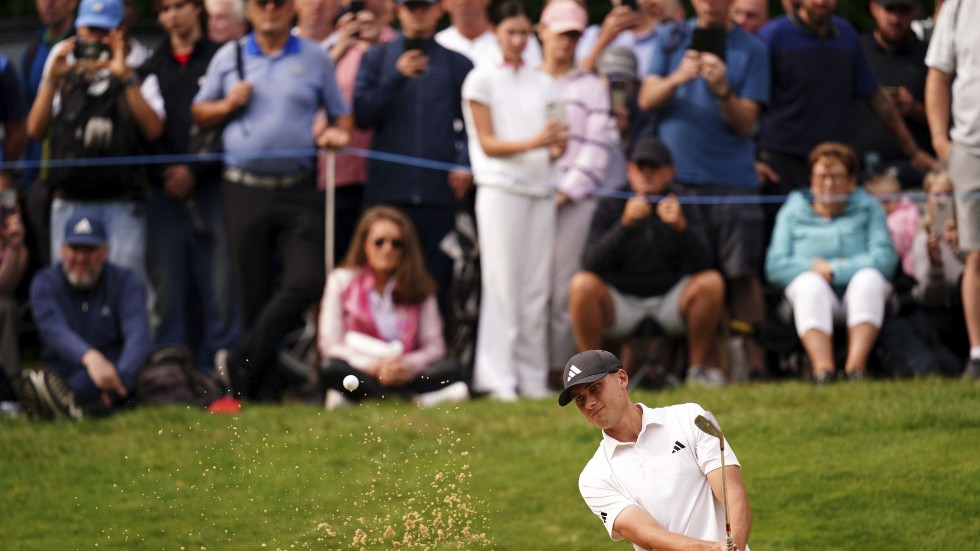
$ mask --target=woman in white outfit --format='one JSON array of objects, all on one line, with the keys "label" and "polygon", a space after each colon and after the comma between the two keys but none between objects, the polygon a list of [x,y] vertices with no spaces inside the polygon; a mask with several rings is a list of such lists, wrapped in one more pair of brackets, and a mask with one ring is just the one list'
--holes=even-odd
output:
[{"label": "woman in white outfit", "polygon": [[520,58],[533,28],[522,2],[508,1],[494,7],[490,15],[502,50],[502,60],[477,67],[467,77],[463,86],[463,106],[469,137],[469,152],[477,189],[476,208],[481,258],[482,294],[473,383],[475,390],[488,393],[491,398],[510,402],[519,396],[538,397],[547,396],[547,318],[555,221],[554,191],[558,176],[553,161],[563,153],[568,134],[562,121],[549,118],[549,105],[557,101],[557,93],[544,73],[523,66]]}]

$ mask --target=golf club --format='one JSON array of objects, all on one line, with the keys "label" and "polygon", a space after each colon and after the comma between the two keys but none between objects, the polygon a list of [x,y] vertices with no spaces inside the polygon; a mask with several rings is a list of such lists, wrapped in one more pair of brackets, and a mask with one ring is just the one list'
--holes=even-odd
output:
[{"label": "golf club", "polygon": [[699,429],[708,434],[717,438],[719,442],[721,453],[721,463],[723,486],[723,496],[725,517],[726,543],[728,551],[734,551],[734,543],[731,528],[728,507],[727,482],[725,472],[725,451],[724,436],[719,424],[711,412],[705,411],[703,415],[698,415],[695,419],[695,424]]}]

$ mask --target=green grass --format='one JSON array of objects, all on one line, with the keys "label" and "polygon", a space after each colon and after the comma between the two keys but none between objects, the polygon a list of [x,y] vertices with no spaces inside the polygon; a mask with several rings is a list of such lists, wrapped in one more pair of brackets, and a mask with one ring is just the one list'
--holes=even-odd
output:
[{"label": "green grass", "polygon": [[[508,404],[480,401],[426,411],[392,402],[329,413],[305,405],[249,406],[237,417],[216,416],[180,408],[146,408],[84,423],[31,424],[21,419],[0,419],[0,532],[5,550],[113,549],[502,549],[506,550],[630,548],[609,542],[599,521],[590,514],[577,492],[577,475],[596,447],[599,434],[574,411],[549,400]],[[715,412],[740,460],[754,512],[752,549],[970,549],[980,535],[980,386],[951,381],[929,379],[819,388],[800,383],[635,394],[649,406],[694,401]]]}]

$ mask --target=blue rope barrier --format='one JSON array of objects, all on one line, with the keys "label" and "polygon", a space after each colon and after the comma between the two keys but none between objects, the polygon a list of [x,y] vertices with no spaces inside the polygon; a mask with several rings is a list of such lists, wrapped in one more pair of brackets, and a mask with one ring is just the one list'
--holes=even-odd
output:
[{"label": "blue rope barrier", "polygon": [[[0,162],[0,170],[15,170],[55,168],[144,165],[209,163],[218,162],[228,159],[282,159],[315,157],[320,150],[313,148],[266,150],[208,153],[167,154],[132,156],[101,157],[78,159],[54,159],[31,161]],[[469,167],[394,153],[349,147],[339,153],[375,160],[434,170],[471,172]],[[695,205],[720,204],[780,204],[786,201],[788,195],[741,194],[736,195],[711,196],[707,195],[678,197],[679,203]],[[924,202],[928,194],[920,191],[881,195],[875,198],[887,200],[898,200],[905,198],[918,202]],[[609,188],[599,188],[589,193],[594,196],[626,199],[633,197],[635,193]],[[955,196],[964,199],[980,199],[980,191]],[[834,201],[854,201],[854,196],[844,195],[827,198]],[[647,196],[650,202],[660,201],[664,196]],[[812,200],[812,195],[807,192],[807,198]]]}]

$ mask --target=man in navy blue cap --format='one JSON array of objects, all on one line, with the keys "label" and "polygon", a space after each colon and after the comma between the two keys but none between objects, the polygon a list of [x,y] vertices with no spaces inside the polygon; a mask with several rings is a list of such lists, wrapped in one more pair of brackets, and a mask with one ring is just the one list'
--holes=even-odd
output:
[{"label": "man in navy blue cap", "polygon": [[136,378],[150,351],[149,327],[144,289],[139,277],[132,271],[109,263],[106,230],[103,220],[90,212],[80,212],[72,216],[66,224],[61,252],[63,261],[39,271],[31,283],[30,297],[42,347],[42,370],[23,372],[21,390],[24,408],[32,419],[82,418],[83,411],[106,412],[125,402],[135,388]]},{"label": "man in navy blue cap", "polygon": [[738,460],[727,443],[721,448],[717,439],[699,429],[694,420],[700,415],[710,416],[700,405],[692,403],[656,408],[633,402],[628,393],[628,376],[615,354],[602,350],[589,350],[575,355],[566,363],[562,380],[565,386],[557,401],[561,407],[573,402],[590,423],[602,430],[602,439],[596,452],[579,476],[579,490],[588,506],[601,521],[613,541],[627,539],[638,549],[708,549],[718,551],[726,550],[726,517],[722,502],[723,490],[722,465],[727,479],[727,503],[735,549],[747,551],[752,515]]},{"label": "man in navy blue cap", "polygon": [[[472,186],[465,128],[463,124],[461,90],[463,81],[474,65],[464,56],[442,46],[433,38],[444,9],[436,0],[398,0],[397,13],[402,34],[389,42],[372,47],[362,58],[355,85],[353,105],[358,128],[375,130],[372,147],[375,151],[416,158],[411,164],[376,157],[368,159],[364,196],[365,206],[384,204],[395,206],[410,218],[419,236],[427,268],[436,281],[441,308],[445,311],[452,271],[452,261],[441,249],[441,241],[454,228],[456,212]],[[449,171],[432,167],[433,162],[457,167]]]}]

